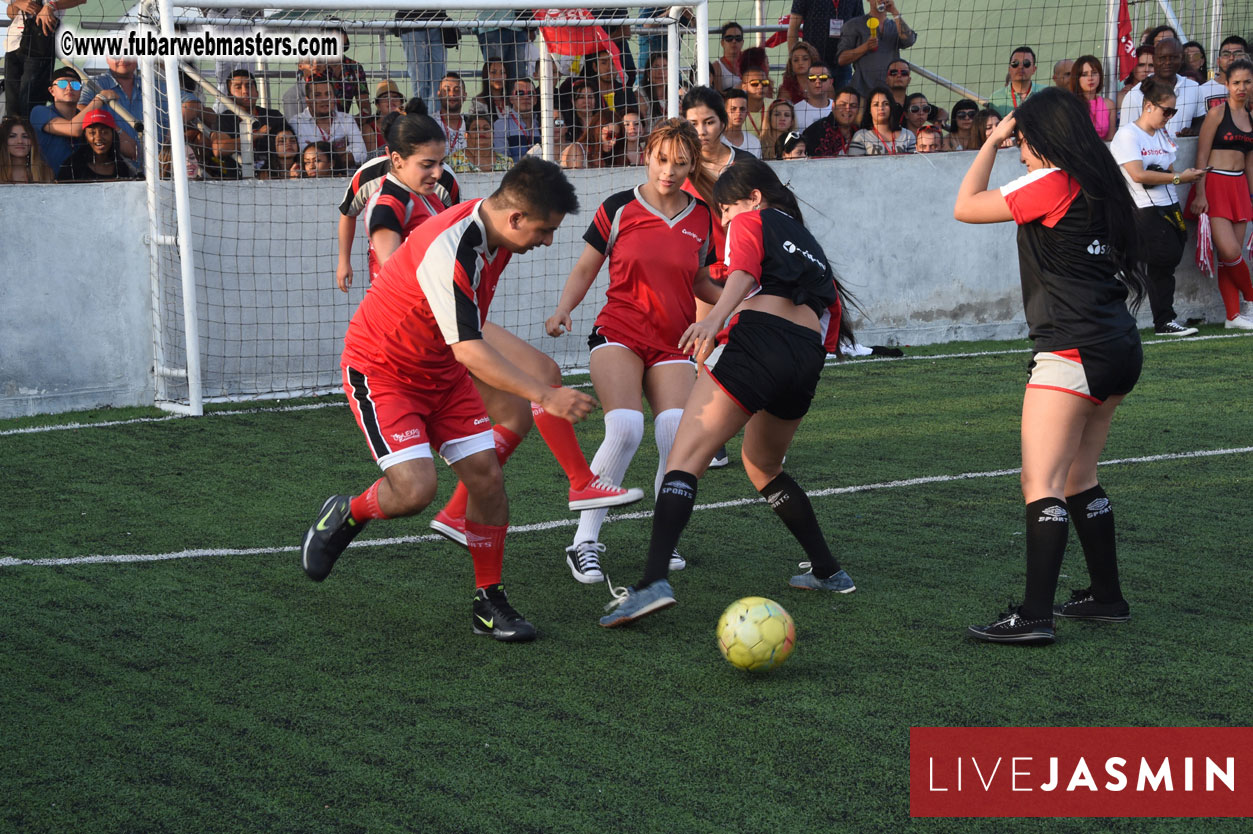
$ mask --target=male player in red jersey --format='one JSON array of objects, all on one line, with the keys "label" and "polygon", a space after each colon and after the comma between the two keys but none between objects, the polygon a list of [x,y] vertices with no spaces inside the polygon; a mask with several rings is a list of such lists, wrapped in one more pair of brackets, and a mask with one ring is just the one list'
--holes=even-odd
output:
[{"label": "male player in red jersey", "polygon": [[484,321],[502,271],[512,255],[550,244],[565,215],[579,208],[574,189],[556,164],[528,157],[505,174],[498,189],[488,198],[457,205],[429,219],[414,231],[386,263],[349,324],[341,364],[350,405],[384,476],[357,497],[341,495],[328,498],[303,540],[302,565],[309,578],[320,582],[328,576],[337,558],[369,520],[416,515],[432,502],[436,488],[432,443],[467,488],[466,539],[474,564],[476,586],[472,622],[474,632],[509,642],[533,641],[537,630],[510,605],[501,582],[504,541],[508,523],[508,505],[490,419],[470,374],[490,387],[537,402],[547,413],[577,423],[597,407],[593,397],[566,387],[555,387],[526,373],[483,339]]}]

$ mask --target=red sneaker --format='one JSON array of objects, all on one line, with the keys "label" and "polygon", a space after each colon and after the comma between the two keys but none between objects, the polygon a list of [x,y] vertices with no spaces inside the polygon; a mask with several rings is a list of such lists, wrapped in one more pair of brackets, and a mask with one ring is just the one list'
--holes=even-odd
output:
[{"label": "red sneaker", "polygon": [[453,517],[441,509],[429,523],[430,528],[452,541],[464,547],[468,547],[465,529],[465,517]]},{"label": "red sneaker", "polygon": [[637,488],[626,489],[615,486],[597,476],[583,487],[578,489],[571,487],[569,494],[569,510],[578,511],[625,505],[641,500],[644,492]]}]

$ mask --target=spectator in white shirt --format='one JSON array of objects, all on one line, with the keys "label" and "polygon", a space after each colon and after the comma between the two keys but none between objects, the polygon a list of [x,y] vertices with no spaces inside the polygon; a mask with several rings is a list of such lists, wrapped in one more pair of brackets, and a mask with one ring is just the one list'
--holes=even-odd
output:
[{"label": "spectator in white shirt", "polygon": [[724,92],[728,122],[723,134],[723,141],[732,147],[749,153],[761,159],[762,150],[759,138],[744,129],[748,114],[748,96],[743,90],[731,89]]},{"label": "spectator in white shirt", "polygon": [[805,99],[795,104],[795,112],[796,130],[802,131],[814,122],[828,115],[831,111],[832,77],[829,68],[823,63],[819,62],[811,65],[808,74],[804,80]]},{"label": "spectator in white shirt", "polygon": [[366,160],[368,153],[360,130],[352,117],[337,109],[337,103],[330,80],[314,79],[306,83],[305,94],[309,104],[294,120],[292,126],[302,147],[319,142],[326,142],[342,159],[347,170],[334,172],[338,174],[347,174]]},{"label": "spectator in white shirt", "polygon": [[[1195,135],[1199,129],[1200,120],[1205,116],[1204,102],[1196,82],[1178,74],[1182,56],[1182,48],[1177,38],[1165,37],[1158,40],[1154,45],[1154,77],[1173,86],[1175,93],[1175,107],[1177,111],[1167,123],[1166,128],[1174,136]],[[1135,121],[1142,114],[1144,97],[1140,88],[1134,88],[1124,98],[1119,111],[1120,123],[1125,125]]]}]

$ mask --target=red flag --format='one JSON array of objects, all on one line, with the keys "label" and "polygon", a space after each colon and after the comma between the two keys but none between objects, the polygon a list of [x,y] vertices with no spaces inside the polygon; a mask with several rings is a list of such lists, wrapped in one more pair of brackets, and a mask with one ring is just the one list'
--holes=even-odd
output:
[{"label": "red flag", "polygon": [[[559,27],[541,27],[541,33],[550,52],[557,55],[576,56],[593,55],[604,50],[610,54],[620,83],[625,84],[626,76],[618,47],[612,41],[602,26],[583,27],[563,26]],[[534,13],[536,20],[596,20],[588,9],[577,8],[573,9],[537,9]]]},{"label": "red flag", "polygon": [[[774,32],[763,44],[764,47],[771,48],[787,42],[787,32]],[[788,25],[790,20],[790,14],[783,14],[777,22],[781,25]],[[798,37],[803,39],[803,30]]]},{"label": "red flag", "polygon": [[1127,0],[1120,0],[1119,7],[1117,28],[1118,34],[1118,78],[1127,78],[1134,69],[1137,62],[1136,50],[1137,46],[1132,34],[1132,27]]}]

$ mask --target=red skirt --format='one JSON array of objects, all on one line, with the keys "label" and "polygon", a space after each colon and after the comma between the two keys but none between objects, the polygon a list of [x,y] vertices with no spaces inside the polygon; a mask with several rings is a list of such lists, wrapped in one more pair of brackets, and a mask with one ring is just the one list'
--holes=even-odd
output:
[{"label": "red skirt", "polygon": [[[1210,171],[1205,176],[1206,195],[1209,216],[1227,219],[1234,223],[1253,220],[1253,198],[1251,198],[1247,179],[1244,173],[1227,173],[1216,171]],[[1192,208],[1195,191],[1193,187],[1186,204],[1185,216],[1195,220],[1196,215]]]}]

